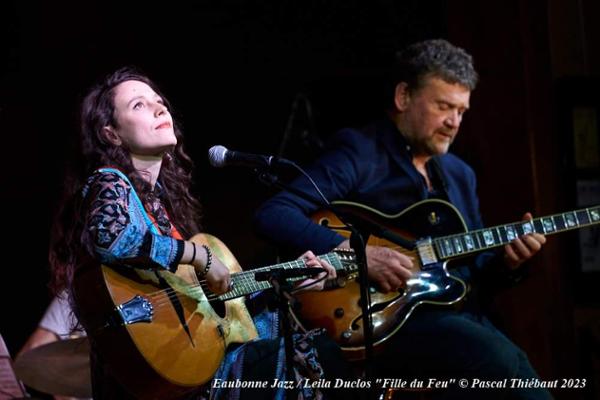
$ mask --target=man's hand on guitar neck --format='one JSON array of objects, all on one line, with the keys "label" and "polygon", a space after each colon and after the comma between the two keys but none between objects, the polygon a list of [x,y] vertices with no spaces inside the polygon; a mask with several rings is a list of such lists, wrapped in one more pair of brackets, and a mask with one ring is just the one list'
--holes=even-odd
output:
[{"label": "man's hand on guitar neck", "polygon": [[[505,246],[504,260],[509,269],[513,270],[519,267],[521,264],[529,259],[539,251],[545,243],[546,239],[544,235],[537,233],[529,234],[516,239],[509,244]],[[522,221],[529,221],[533,218],[531,213],[526,213],[523,217]]]},{"label": "man's hand on guitar neck", "polygon": [[[378,284],[380,290],[384,293],[397,290],[411,277],[414,265],[411,258],[392,249],[384,247],[367,245],[366,251],[369,279]],[[337,247],[344,248],[350,248],[348,239],[346,240]]]}]

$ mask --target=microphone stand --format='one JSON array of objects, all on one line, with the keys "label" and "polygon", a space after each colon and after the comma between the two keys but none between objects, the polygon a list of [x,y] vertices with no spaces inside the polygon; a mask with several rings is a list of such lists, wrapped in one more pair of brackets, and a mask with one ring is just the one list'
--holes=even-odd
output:
[{"label": "microphone stand", "polygon": [[391,231],[374,222],[355,215],[350,215],[332,204],[325,204],[316,200],[305,193],[281,182],[278,177],[269,171],[262,169],[255,169],[259,180],[268,186],[277,188],[288,191],[309,202],[332,212],[343,222],[351,233],[349,242],[356,255],[359,275],[359,282],[361,299],[359,303],[361,307],[363,323],[363,333],[365,341],[365,376],[368,380],[373,377],[373,333],[372,316],[370,310],[371,303],[368,280],[366,253],[366,240],[354,224],[346,222],[351,219],[357,221],[362,231],[366,232],[366,239],[371,234],[384,238],[405,248],[412,249],[416,246],[414,243],[405,239]]},{"label": "microphone stand", "polygon": [[[294,350],[293,347],[293,339],[290,321],[287,311],[288,307],[293,307],[297,302],[290,293],[292,286],[286,277],[278,270],[271,272],[269,280],[274,290],[278,309],[281,319],[285,351],[285,360],[286,370],[285,379],[289,382],[295,382],[295,377],[293,363]],[[290,390],[289,397],[286,392],[286,398],[295,398],[296,390],[296,386],[294,383]]]}]

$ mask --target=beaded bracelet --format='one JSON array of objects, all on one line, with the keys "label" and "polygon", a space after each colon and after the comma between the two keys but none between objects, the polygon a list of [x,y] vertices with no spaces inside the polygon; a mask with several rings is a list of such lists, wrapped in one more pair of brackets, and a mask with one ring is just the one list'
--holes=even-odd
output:
[{"label": "beaded bracelet", "polygon": [[189,263],[190,265],[194,265],[193,264],[195,260],[196,254],[196,246],[194,242],[190,242],[192,243],[193,251],[191,261]]},{"label": "beaded bracelet", "polygon": [[208,246],[203,244],[202,246],[205,250],[207,255],[207,260],[206,264],[204,268],[203,274],[206,275],[208,272],[211,266],[212,262],[212,253],[209,247]]}]

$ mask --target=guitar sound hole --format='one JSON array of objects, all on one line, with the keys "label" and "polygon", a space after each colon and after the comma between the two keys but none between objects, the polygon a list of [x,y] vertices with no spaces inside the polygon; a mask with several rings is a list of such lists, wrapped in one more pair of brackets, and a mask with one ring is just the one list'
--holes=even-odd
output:
[{"label": "guitar sound hole", "polygon": [[219,300],[214,300],[216,301],[211,301],[210,303],[213,309],[219,316],[219,317],[224,318],[225,316],[225,306],[224,302]]},{"label": "guitar sound hole", "polygon": [[[219,300],[213,300],[215,299],[208,301],[215,312],[219,317],[224,318],[225,316],[225,306],[223,301]],[[209,299],[215,296],[210,290],[207,285],[205,281],[200,283],[203,291],[207,297]]]}]

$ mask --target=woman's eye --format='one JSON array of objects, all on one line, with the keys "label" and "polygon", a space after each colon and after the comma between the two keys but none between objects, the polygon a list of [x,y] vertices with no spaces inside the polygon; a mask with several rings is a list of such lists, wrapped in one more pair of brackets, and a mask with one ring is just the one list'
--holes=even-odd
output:
[{"label": "woman's eye", "polygon": [[140,109],[144,106],[143,102],[139,101],[141,102],[136,102],[133,107],[133,109]]}]

